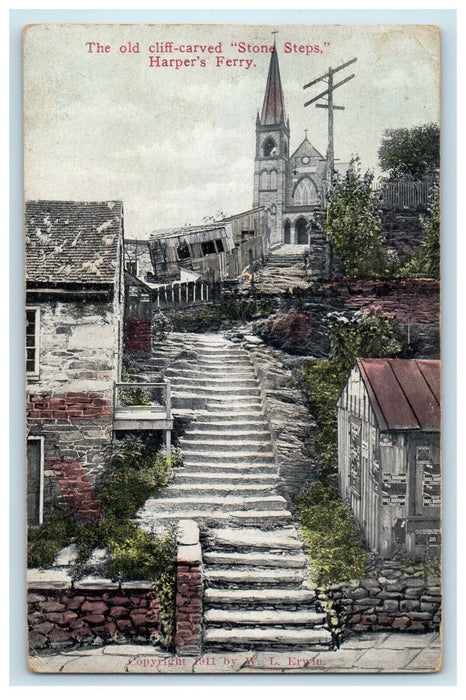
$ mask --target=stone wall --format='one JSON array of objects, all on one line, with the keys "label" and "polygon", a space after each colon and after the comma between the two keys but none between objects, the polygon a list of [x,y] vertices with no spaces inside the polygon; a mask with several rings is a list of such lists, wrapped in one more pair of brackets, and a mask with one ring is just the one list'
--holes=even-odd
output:
[{"label": "stone wall", "polygon": [[312,417],[306,404],[306,399],[302,391],[299,378],[301,374],[302,359],[287,355],[279,350],[269,347],[260,339],[245,332],[238,331],[229,333],[232,339],[237,339],[248,352],[258,378],[264,407],[272,438],[273,447],[279,470],[279,492],[291,503],[294,496],[303,489],[303,485],[319,476],[315,458],[315,444],[316,424]]},{"label": "stone wall", "polygon": [[159,605],[152,584],[143,582],[115,584],[105,580],[100,583],[96,581],[88,585],[75,583],[73,588],[60,589],[43,587],[30,587],[28,591],[28,612],[29,644],[31,649],[64,648],[81,645],[98,644],[113,642],[154,642],[158,640],[159,632]]},{"label": "stone wall", "polygon": [[391,631],[425,632],[439,629],[441,618],[441,582],[438,576],[427,571],[422,564],[403,563],[390,560],[369,568],[367,578],[333,585],[325,589],[325,594],[332,603],[344,635],[353,632],[378,631]]},{"label": "stone wall", "polygon": [[53,501],[57,500],[66,504],[70,511],[82,520],[93,520],[99,517],[93,489],[110,464],[112,448],[113,420],[113,386],[119,375],[119,358],[120,336],[118,318],[120,299],[116,293],[98,301],[85,298],[65,300],[52,298],[30,304],[39,309],[39,331],[38,344],[39,352],[38,375],[27,378],[27,437],[43,437],[43,514],[46,521]]}]

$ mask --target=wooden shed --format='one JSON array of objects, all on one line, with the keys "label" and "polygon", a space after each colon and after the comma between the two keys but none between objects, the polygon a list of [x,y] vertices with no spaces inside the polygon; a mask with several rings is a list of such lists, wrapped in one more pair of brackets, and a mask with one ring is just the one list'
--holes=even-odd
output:
[{"label": "wooden shed", "polygon": [[337,402],[338,424],[338,461],[339,487],[341,495],[351,508],[371,550],[383,556],[404,553],[414,559],[437,558],[440,553],[440,516],[441,494],[440,455],[440,360],[358,359]]}]

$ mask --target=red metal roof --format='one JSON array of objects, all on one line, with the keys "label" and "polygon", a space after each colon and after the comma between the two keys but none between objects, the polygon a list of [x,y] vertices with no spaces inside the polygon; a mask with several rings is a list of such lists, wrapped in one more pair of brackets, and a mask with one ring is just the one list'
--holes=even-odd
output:
[{"label": "red metal roof", "polygon": [[371,404],[381,429],[417,429],[439,431],[441,422],[440,400],[440,360],[378,359],[359,359],[357,363],[370,398]]},{"label": "red metal roof", "polygon": [[284,100],[279,69],[278,58],[276,50],[271,53],[271,57],[267,82],[261,117],[260,125],[277,125],[285,122],[285,113]]}]

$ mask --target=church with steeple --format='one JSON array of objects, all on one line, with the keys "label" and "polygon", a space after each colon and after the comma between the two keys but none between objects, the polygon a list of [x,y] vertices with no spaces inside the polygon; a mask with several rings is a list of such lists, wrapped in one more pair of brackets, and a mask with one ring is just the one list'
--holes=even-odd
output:
[{"label": "church with steeple", "polygon": [[313,230],[318,230],[319,215],[323,211],[327,186],[327,160],[311,143],[307,137],[307,130],[303,141],[291,156],[289,152],[290,140],[290,124],[286,113],[277,52],[275,46],[271,56],[264,99],[261,113],[257,112],[256,129],[256,150],[255,155],[253,207],[265,207],[270,223],[272,244],[285,243],[309,245]]}]

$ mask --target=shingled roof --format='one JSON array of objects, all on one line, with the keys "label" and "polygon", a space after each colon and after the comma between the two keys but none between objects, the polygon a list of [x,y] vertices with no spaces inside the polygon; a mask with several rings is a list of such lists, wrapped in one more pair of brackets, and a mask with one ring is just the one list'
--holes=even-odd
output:
[{"label": "shingled roof", "polygon": [[95,284],[114,284],[118,266],[119,238],[123,236],[123,203],[118,201],[95,202],[52,201],[27,201],[25,209],[26,276],[28,285],[45,283],[90,285]]},{"label": "shingled roof", "polygon": [[391,429],[410,429],[439,431],[441,421],[440,360],[432,360],[377,359],[359,359],[357,363],[379,425],[382,430]]}]

